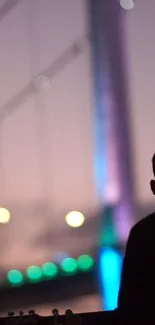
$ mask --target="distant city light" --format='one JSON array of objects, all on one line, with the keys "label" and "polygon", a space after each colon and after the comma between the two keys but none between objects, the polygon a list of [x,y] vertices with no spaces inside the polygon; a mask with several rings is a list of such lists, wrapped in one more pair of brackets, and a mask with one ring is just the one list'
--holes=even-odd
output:
[{"label": "distant city light", "polygon": [[40,281],[42,277],[43,273],[42,275],[42,269],[38,266],[34,266],[36,265],[28,267],[26,272],[27,276],[31,282],[33,282]]},{"label": "distant city light", "polygon": [[66,216],[66,221],[68,225],[75,228],[78,227],[82,226],[85,220],[85,217],[81,212],[77,211],[73,211],[69,212]]},{"label": "distant city light", "polygon": [[135,6],[135,0],[120,0],[120,6],[125,10],[132,10]]},{"label": "distant city light", "polygon": [[95,263],[93,258],[91,256],[87,255],[83,255],[79,256],[78,260],[77,258],[78,268],[82,271],[88,271],[92,269]]},{"label": "distant city light", "polygon": [[56,264],[51,262],[46,262],[48,263],[44,263],[42,266],[43,275],[49,278],[53,278],[57,275],[58,271],[58,268]]},{"label": "distant city light", "polygon": [[0,207],[0,223],[4,224],[9,222],[11,217],[10,214],[10,212],[5,208]]},{"label": "distant city light", "polygon": [[17,270],[10,270],[7,274],[8,281],[13,285],[18,285],[23,283],[24,277],[21,271]]},{"label": "distant city light", "polygon": [[75,273],[77,270],[77,261],[73,258],[67,258],[63,260],[61,264],[61,267],[64,272],[70,274]]}]

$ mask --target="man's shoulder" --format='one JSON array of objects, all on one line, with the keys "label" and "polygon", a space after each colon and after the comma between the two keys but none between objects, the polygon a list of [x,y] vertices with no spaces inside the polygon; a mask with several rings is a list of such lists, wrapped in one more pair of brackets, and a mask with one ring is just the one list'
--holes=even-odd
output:
[{"label": "man's shoulder", "polygon": [[153,212],[153,213],[147,216],[139,221],[132,227],[131,232],[134,233],[141,232],[145,232],[149,230],[150,229],[154,229],[155,225],[155,212]]}]

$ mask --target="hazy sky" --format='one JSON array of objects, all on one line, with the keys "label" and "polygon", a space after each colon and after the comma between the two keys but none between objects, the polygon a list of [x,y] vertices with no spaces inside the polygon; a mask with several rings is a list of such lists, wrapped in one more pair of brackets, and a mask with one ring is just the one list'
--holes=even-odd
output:
[{"label": "hazy sky", "polygon": [[[23,265],[25,265],[36,256],[36,263],[48,258],[49,251],[42,249],[31,248],[31,257],[29,246],[31,239],[47,229],[50,221],[50,227],[54,234],[60,229],[66,229],[64,215],[70,210],[80,210],[90,217],[94,215],[98,206],[98,199],[95,187],[93,157],[94,150],[93,89],[89,43],[84,49],[81,54],[61,71],[51,82],[48,88],[33,97],[34,91],[33,85],[24,92],[26,99],[17,111],[12,100],[38,74],[46,69],[69,48],[78,41],[83,41],[88,33],[87,14],[84,0],[23,0],[1,21],[0,36],[1,51],[0,66],[0,86],[1,90],[0,103],[0,108],[6,106],[14,112],[1,124],[0,141],[0,204],[12,207],[13,215],[12,222],[3,236],[7,235],[7,244],[9,248],[7,261],[4,251],[4,260],[5,264],[21,262],[21,255],[24,251]],[[154,0],[137,0],[135,8],[132,12],[124,12],[124,38],[126,46],[126,54],[131,117],[132,125],[133,160],[136,188],[136,197],[141,203],[153,201],[149,188],[149,181],[151,174],[151,166],[150,161],[152,154],[155,150],[155,130],[154,126],[155,116],[155,66],[154,62],[155,54],[155,45],[154,38],[155,22],[154,18],[155,6]],[[68,242],[64,236],[64,242],[57,241],[51,255],[62,247],[67,250],[71,249],[71,239],[68,235]],[[72,248],[79,251],[83,249],[83,243],[76,238]],[[17,235],[18,227],[24,221],[25,236]],[[85,236],[85,248],[89,248],[91,244],[91,236]],[[38,232],[36,235],[36,222],[38,226]],[[19,247],[19,236],[21,241]]]},{"label": "hazy sky", "polygon": [[129,95],[132,123],[132,140],[134,152],[134,162],[136,186],[136,195],[139,200],[146,203],[154,200],[149,188],[150,177],[152,177],[151,166],[151,161],[152,156],[155,151],[155,92],[154,88],[155,82],[155,65],[154,61],[155,55],[155,42],[154,38],[155,24],[154,16],[155,8],[155,0],[137,0],[134,10],[128,12],[124,12],[124,16],[125,28],[124,32],[125,36],[127,62],[128,66],[129,84]]},{"label": "hazy sky", "polygon": [[[74,245],[71,244],[72,240],[71,235],[60,237],[60,231],[67,231],[65,220],[65,214],[71,210],[79,210],[90,217],[95,214],[98,204],[94,181],[93,152],[92,89],[90,59],[90,47],[88,43],[76,59],[71,58],[70,63],[63,68],[57,76],[52,79],[50,85],[44,91],[33,96],[34,90],[33,85],[25,91],[26,99],[17,110],[13,98],[16,94],[20,94],[22,89],[38,74],[46,69],[69,48],[80,41],[84,42],[88,33],[85,6],[84,0],[24,0],[18,5],[1,21],[0,36],[1,49],[0,72],[0,86],[1,90],[0,109],[10,101],[7,107],[14,112],[1,124],[0,143],[0,204],[10,207],[12,214],[12,221],[8,227],[3,229],[3,238],[7,239],[7,244],[3,253],[3,261],[7,266],[13,263],[17,265],[22,262],[25,266],[34,262],[34,256],[37,263],[52,258],[55,253],[64,250],[72,255],[84,250],[82,241],[79,242],[79,236],[74,236]],[[58,233],[57,239],[53,242],[50,254],[45,245],[38,246],[32,242],[48,231],[52,232],[52,236]],[[85,234],[85,250],[89,249],[93,239]],[[18,230],[23,222],[23,233],[17,234]]]}]

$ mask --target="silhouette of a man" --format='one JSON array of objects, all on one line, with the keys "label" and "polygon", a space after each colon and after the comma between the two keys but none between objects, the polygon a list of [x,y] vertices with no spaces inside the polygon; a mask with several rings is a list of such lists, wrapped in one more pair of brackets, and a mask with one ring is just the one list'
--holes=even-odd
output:
[{"label": "silhouette of a man", "polygon": [[[122,311],[127,315],[137,316],[143,318],[155,318],[155,250],[155,213],[152,214],[143,219],[139,222],[131,229],[127,243],[123,266],[122,273],[120,288],[118,298],[118,309]],[[155,180],[151,180],[150,185],[152,191],[155,196]],[[152,167],[154,176],[155,178],[155,153],[152,159]]]}]

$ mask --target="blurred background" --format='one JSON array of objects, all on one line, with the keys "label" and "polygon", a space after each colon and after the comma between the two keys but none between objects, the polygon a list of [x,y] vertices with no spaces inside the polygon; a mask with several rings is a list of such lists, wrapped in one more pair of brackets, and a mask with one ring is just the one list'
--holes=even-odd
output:
[{"label": "blurred background", "polygon": [[33,309],[41,315],[50,315],[55,306],[63,313],[69,307],[75,312],[85,312],[116,308],[122,261],[126,240],[132,225],[153,210],[154,200],[149,189],[149,181],[152,176],[151,159],[155,149],[154,144],[155,132],[154,128],[155,110],[154,86],[155,82],[155,67],[154,18],[155,4],[154,0],[123,0],[0,0],[0,127],[0,311],[2,316],[10,310],[15,311]]}]

